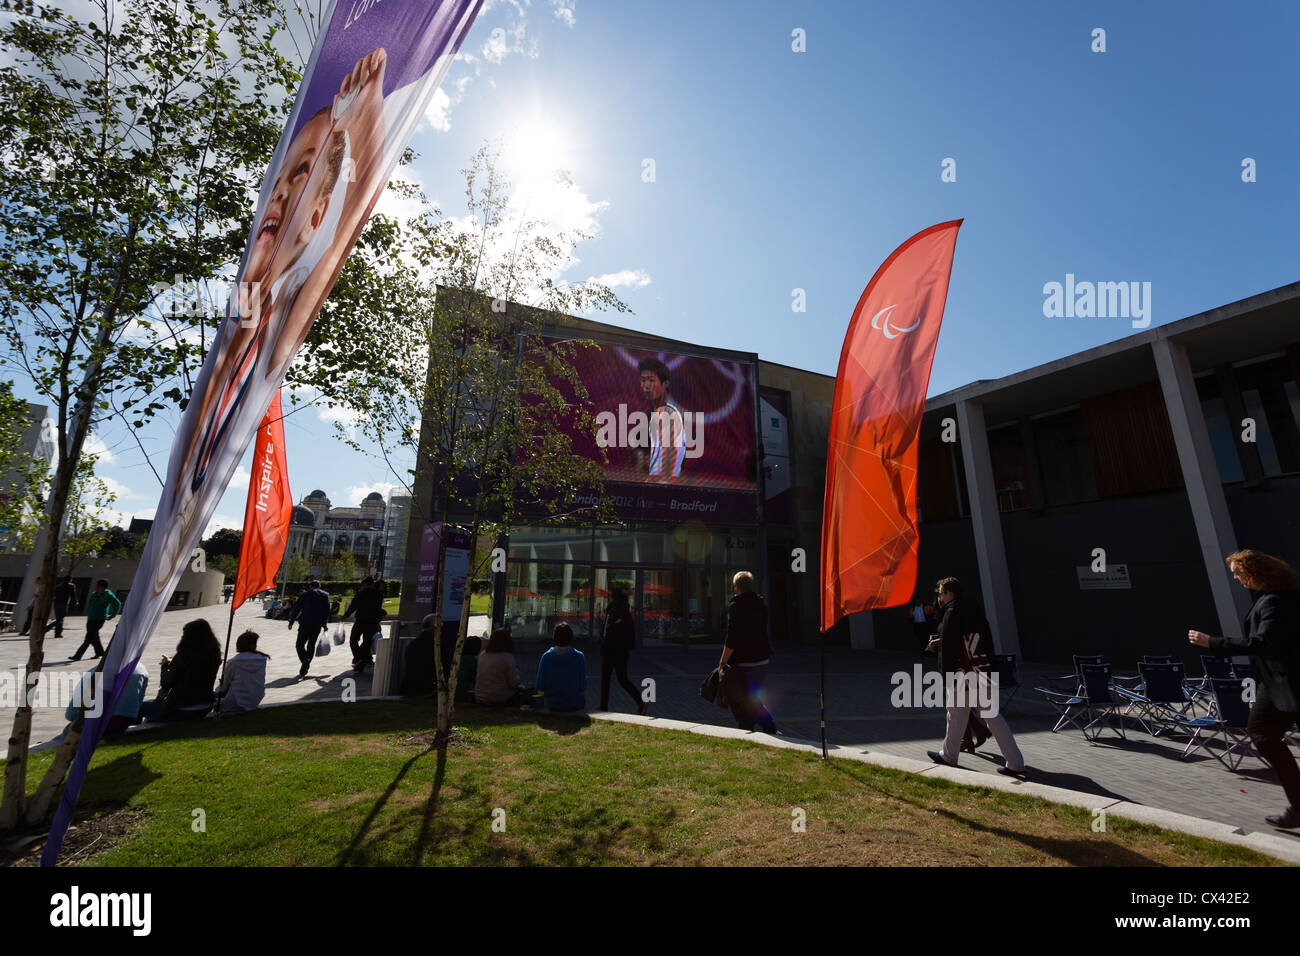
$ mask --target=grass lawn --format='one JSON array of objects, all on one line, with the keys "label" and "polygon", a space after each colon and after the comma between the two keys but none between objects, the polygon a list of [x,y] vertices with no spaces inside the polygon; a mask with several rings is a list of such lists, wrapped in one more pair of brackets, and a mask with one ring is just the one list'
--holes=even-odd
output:
[{"label": "grass lawn", "polygon": [[[178,726],[107,741],[97,751],[80,800],[83,817],[126,819],[116,836],[75,852],[74,862],[106,865],[571,864],[1143,865],[1279,865],[1277,861],[1248,850],[1111,818],[1105,833],[1093,833],[1089,812],[991,790],[976,789],[851,762],[734,741],[578,718],[460,707],[457,735],[442,764],[426,738],[433,708],[429,701],[306,704]],[[51,758],[48,752],[33,755],[29,776],[33,789]],[[806,814],[806,832],[791,828],[796,807]],[[194,832],[195,810],[203,810],[207,832]],[[504,810],[504,832],[493,832],[493,814]]]}]

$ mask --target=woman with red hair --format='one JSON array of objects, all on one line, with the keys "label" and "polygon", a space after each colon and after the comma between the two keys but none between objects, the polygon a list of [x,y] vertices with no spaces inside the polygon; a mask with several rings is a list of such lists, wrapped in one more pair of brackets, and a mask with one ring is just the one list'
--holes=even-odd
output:
[{"label": "woman with red hair", "polygon": [[1236,580],[1251,592],[1255,602],[1245,620],[1245,638],[1214,637],[1196,630],[1188,631],[1189,643],[1226,653],[1250,654],[1256,679],[1256,694],[1246,730],[1259,753],[1278,774],[1290,806],[1281,814],[1265,818],[1270,825],[1282,828],[1300,828],[1300,769],[1286,742],[1286,734],[1300,717],[1300,575],[1283,560],[1255,550],[1239,550],[1225,558]]}]

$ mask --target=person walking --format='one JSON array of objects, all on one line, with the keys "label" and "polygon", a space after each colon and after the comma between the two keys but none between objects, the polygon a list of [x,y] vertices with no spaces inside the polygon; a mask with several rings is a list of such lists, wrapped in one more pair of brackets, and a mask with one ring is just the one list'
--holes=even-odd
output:
[{"label": "person walking", "polygon": [[383,597],[372,576],[368,576],[362,580],[362,587],[353,598],[344,614],[344,618],[355,614],[355,622],[350,635],[350,646],[352,651],[354,668],[357,673],[362,673],[367,665],[372,663],[371,641],[378,630],[380,622],[384,615],[383,606]]},{"label": "person walking", "polygon": [[774,718],[766,706],[765,675],[771,656],[771,646],[768,639],[768,611],[761,597],[754,590],[753,574],[742,570],[733,577],[733,597],[728,606],[727,633],[719,664],[737,667],[743,683],[743,693],[736,695],[731,705],[733,714],[740,727],[752,731],[756,726],[770,735],[777,732]]},{"label": "person walking", "polygon": [[53,593],[54,637],[58,639],[63,637],[64,620],[66,616],[76,604],[77,596],[77,591],[70,574],[61,578]]},{"label": "person walking", "polygon": [[94,591],[88,596],[86,606],[86,635],[82,644],[71,658],[72,661],[80,660],[87,648],[94,647],[94,659],[103,656],[104,649],[100,641],[99,634],[103,624],[121,611],[122,603],[108,587],[107,579],[98,579]]},{"label": "person walking", "polygon": [[312,580],[308,589],[301,594],[289,616],[288,627],[292,629],[296,621],[299,628],[296,649],[300,664],[299,678],[305,678],[314,655],[315,644],[320,633],[327,625],[330,611],[330,597],[321,587],[319,580]]},{"label": "person walking", "polygon": [[1277,774],[1290,805],[1280,814],[1264,818],[1271,826],[1288,829],[1300,827],[1300,769],[1286,742],[1286,734],[1300,719],[1300,575],[1281,559],[1248,548],[1229,555],[1225,560],[1235,579],[1253,595],[1254,603],[1244,622],[1246,631],[1244,638],[1216,637],[1194,629],[1188,632],[1189,643],[1223,653],[1249,653],[1255,674],[1255,694],[1246,729],[1252,743]]},{"label": "person walking", "polygon": [[630,652],[635,647],[635,630],[634,619],[626,593],[620,589],[614,589],[606,616],[601,648],[601,697],[600,710],[609,710],[609,697],[611,674],[616,674],[619,684],[631,696],[637,707],[638,714],[645,715],[647,708],[646,701],[640,696],[635,685],[628,677],[628,665]]},{"label": "person walking", "polygon": [[[972,711],[971,700],[977,697],[976,690],[995,689],[988,672],[994,650],[989,625],[979,604],[964,597],[962,583],[953,576],[939,581],[936,587],[938,605],[941,615],[939,634],[930,641],[938,650],[940,671],[944,674],[947,696],[946,733],[941,752],[927,751],[934,763],[957,767],[958,748],[963,739]],[[997,772],[1020,779],[1026,779],[1025,762],[1008,724],[1000,712],[989,710],[982,714],[1006,761]],[[956,693],[959,681],[964,685],[965,695]]]}]

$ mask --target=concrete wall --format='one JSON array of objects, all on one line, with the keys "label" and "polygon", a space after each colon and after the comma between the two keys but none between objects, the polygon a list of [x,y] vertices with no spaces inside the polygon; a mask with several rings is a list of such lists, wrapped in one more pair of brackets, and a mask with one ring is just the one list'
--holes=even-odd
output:
[{"label": "concrete wall", "polygon": [[[72,575],[78,590],[78,603],[75,613],[82,613],[85,599],[95,580],[102,578],[107,580],[109,589],[119,596],[129,591],[139,563],[136,559],[89,559],[79,563]],[[199,573],[186,566],[176,589],[176,593],[187,592],[186,603],[169,605],[175,607],[197,607],[222,603],[225,578],[221,571],[211,570]],[[0,580],[6,600],[13,600],[26,572],[29,559],[27,554],[0,555]]]},{"label": "concrete wall", "polygon": [[1240,483],[1223,486],[1239,547],[1260,550],[1280,557],[1294,567],[1300,567],[1300,476],[1270,477],[1261,488],[1247,489]]}]

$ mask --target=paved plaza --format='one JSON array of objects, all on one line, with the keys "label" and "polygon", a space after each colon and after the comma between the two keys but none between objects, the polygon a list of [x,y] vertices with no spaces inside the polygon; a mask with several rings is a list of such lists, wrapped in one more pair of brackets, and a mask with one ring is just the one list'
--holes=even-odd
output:
[{"label": "paved plaza", "polygon": [[[1051,734],[1052,714],[1031,690],[1045,676],[1063,674],[1062,666],[1022,666],[1022,692],[1005,710],[1030,769],[1031,782],[1154,807],[1235,826],[1243,832],[1283,833],[1269,828],[1263,818],[1284,808],[1285,798],[1272,773],[1255,757],[1247,757],[1239,772],[1231,773],[1204,751],[1185,761],[1179,759],[1184,739],[1153,738],[1131,721],[1126,741],[1107,733],[1096,745],[1085,740],[1076,729]],[[934,660],[885,651],[854,651],[839,647],[827,649],[826,701],[829,743],[833,749],[891,755],[926,761],[926,750],[938,748],[944,725],[942,709],[895,709],[890,703],[891,675],[921,664],[928,672]],[[354,678],[357,697],[371,694],[371,674],[354,675],[346,645],[313,662],[308,679],[299,681],[294,629],[265,617],[256,601],[248,603],[235,616],[234,634],[250,628],[261,634],[260,648],[270,654],[266,704],[308,700],[342,701],[346,680]],[[630,669],[633,680],[654,679],[655,699],[650,716],[733,727],[730,715],[698,696],[700,682],[717,661],[717,647],[661,648],[634,652]],[[769,699],[780,729],[791,738],[818,741],[819,656],[816,647],[778,647],[769,673]],[[143,658],[155,681],[159,656],[173,651],[183,625],[198,615],[207,618],[224,642],[229,605],[168,612]],[[73,670],[67,659],[82,641],[84,618],[69,618],[63,640],[48,639],[46,670]],[[0,670],[21,678],[28,642],[11,632],[0,637]],[[38,709],[33,720],[33,745],[44,744],[61,732],[65,723],[61,709]],[[994,775],[1001,762],[992,739],[976,755],[961,754],[960,767]],[[589,664],[588,706],[599,704],[599,655],[580,642]],[[533,684],[541,646],[516,651],[523,682]],[[634,714],[636,706],[616,682],[611,689],[611,710]],[[13,707],[3,706],[0,715],[6,729],[12,725]],[[470,630],[482,634],[488,622],[476,617]]]}]

